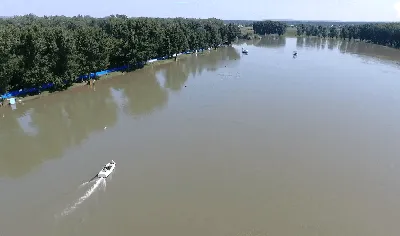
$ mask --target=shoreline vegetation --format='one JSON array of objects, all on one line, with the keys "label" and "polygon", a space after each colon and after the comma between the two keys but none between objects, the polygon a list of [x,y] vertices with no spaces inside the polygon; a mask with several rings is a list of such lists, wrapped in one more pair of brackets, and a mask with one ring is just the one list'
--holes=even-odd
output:
[{"label": "shoreline vegetation", "polygon": [[[299,37],[309,37],[332,38],[347,40],[357,40],[384,46],[400,49],[400,23],[362,22],[294,22],[290,25],[284,22],[272,21],[266,20],[268,21],[257,21],[243,25],[240,25],[241,32],[240,39],[251,39],[258,38],[264,35],[271,35]],[[228,21],[233,23],[236,21]]]},{"label": "shoreline vegetation", "polygon": [[172,59],[177,60],[180,54],[186,54],[231,44],[240,34],[239,26],[232,24],[224,24],[222,20],[213,18],[207,19],[167,18],[129,18],[123,15],[119,15],[102,18],[95,18],[88,16],[67,17],[63,16],[39,17],[31,15],[0,19],[0,94],[7,94],[3,98],[35,95],[44,91],[54,92],[64,90],[74,85],[95,79],[101,75],[116,71],[127,72],[141,68],[151,61]]},{"label": "shoreline vegetation", "polygon": [[[94,77],[88,80],[79,80],[70,84],[64,88],[58,90],[54,89],[50,90],[49,89],[45,89],[37,93],[24,94],[20,96],[16,96],[16,102],[21,103],[37,99],[58,93],[59,92],[70,90],[85,86],[94,86],[94,84],[100,82],[104,80],[111,79],[118,76],[124,75],[127,73],[135,71],[133,70],[123,70],[121,71],[117,71],[106,74],[99,76]],[[147,63],[141,67],[134,70],[145,68],[143,67],[154,66],[169,63],[176,61],[176,57],[168,58],[169,59],[154,61],[156,62]],[[3,102],[0,99],[0,107],[7,105],[6,99],[4,99]],[[178,59],[185,59],[185,57],[192,54],[181,54]],[[199,51],[198,54],[203,54],[206,50],[202,51]]]},{"label": "shoreline vegetation", "polygon": [[400,49],[400,23],[335,22],[309,22],[261,21],[225,21],[214,18],[206,19],[176,18],[150,18],[146,17],[130,18],[124,15],[114,15],[103,18],[95,18],[88,16],[65,17],[61,16],[38,17],[33,14],[0,19],[0,94],[2,98],[15,97],[25,97],[24,100],[40,97],[50,93],[93,83],[97,79],[111,78],[115,75],[139,69],[149,63],[153,64],[155,60],[168,62],[178,59],[178,55],[199,52],[204,49],[217,48],[223,45],[229,45],[238,39],[253,39],[268,35],[296,37],[314,37],[358,40]]}]

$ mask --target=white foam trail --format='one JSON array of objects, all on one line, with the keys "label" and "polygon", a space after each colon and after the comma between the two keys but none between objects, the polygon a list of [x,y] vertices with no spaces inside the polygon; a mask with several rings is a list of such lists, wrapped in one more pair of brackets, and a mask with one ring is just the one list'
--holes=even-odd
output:
[{"label": "white foam trail", "polygon": [[91,182],[89,181],[87,182],[82,183],[79,187],[80,188],[88,184],[89,183]]},{"label": "white foam trail", "polygon": [[106,191],[106,186],[107,180],[106,182],[104,178],[104,181],[100,182],[103,184],[101,184],[103,191]]},{"label": "white foam trail", "polygon": [[94,181],[96,179],[92,179],[92,180],[82,183],[79,187],[80,188]]},{"label": "white foam trail", "polygon": [[85,195],[78,199],[79,200],[72,205],[72,206],[65,209],[64,210],[61,214],[61,216],[63,216],[67,215],[73,211],[88,198],[93,194],[100,185],[102,183],[104,183],[105,186],[105,182],[106,182],[104,178],[101,178],[97,179],[93,186],[85,193]]}]

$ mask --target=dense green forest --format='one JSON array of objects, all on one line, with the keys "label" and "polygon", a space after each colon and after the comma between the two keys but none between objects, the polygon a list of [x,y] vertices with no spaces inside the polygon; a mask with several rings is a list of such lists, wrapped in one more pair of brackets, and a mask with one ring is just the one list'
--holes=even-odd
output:
[{"label": "dense green forest", "polygon": [[123,15],[119,15],[102,18],[93,18],[88,16],[66,17],[62,16],[46,17],[39,17],[31,15],[0,19],[0,94],[12,90],[35,87],[51,83],[55,85],[54,89],[62,89],[76,81],[79,76],[88,74],[106,69],[130,65],[129,70],[133,66],[153,58],[170,57],[174,54],[190,50],[196,50],[211,47],[215,48],[224,43],[230,44],[240,33],[238,26],[233,24],[226,24],[221,20],[213,18],[209,19],[165,18],[129,18]]},{"label": "dense green forest", "polygon": [[275,34],[282,35],[286,32],[287,25],[284,23],[276,21],[258,21],[253,23],[253,27],[254,33],[261,35],[271,34]]}]

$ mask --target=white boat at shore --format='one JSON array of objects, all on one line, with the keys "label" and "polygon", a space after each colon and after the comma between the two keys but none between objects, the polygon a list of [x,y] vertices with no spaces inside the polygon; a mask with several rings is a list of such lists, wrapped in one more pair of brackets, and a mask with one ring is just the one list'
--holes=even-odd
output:
[{"label": "white boat at shore", "polygon": [[242,48],[242,53],[247,54],[248,54],[248,50]]},{"label": "white boat at shore", "polygon": [[98,174],[97,177],[102,178],[106,178],[114,171],[116,164],[112,159],[110,162],[106,164]]}]

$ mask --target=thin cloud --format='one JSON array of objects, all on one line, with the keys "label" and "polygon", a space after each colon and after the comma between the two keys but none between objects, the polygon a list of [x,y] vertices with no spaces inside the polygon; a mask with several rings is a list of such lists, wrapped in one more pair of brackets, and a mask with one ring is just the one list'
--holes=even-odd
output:
[{"label": "thin cloud", "polygon": [[400,2],[398,2],[394,4],[394,8],[397,14],[396,17],[399,18],[400,18]]}]

